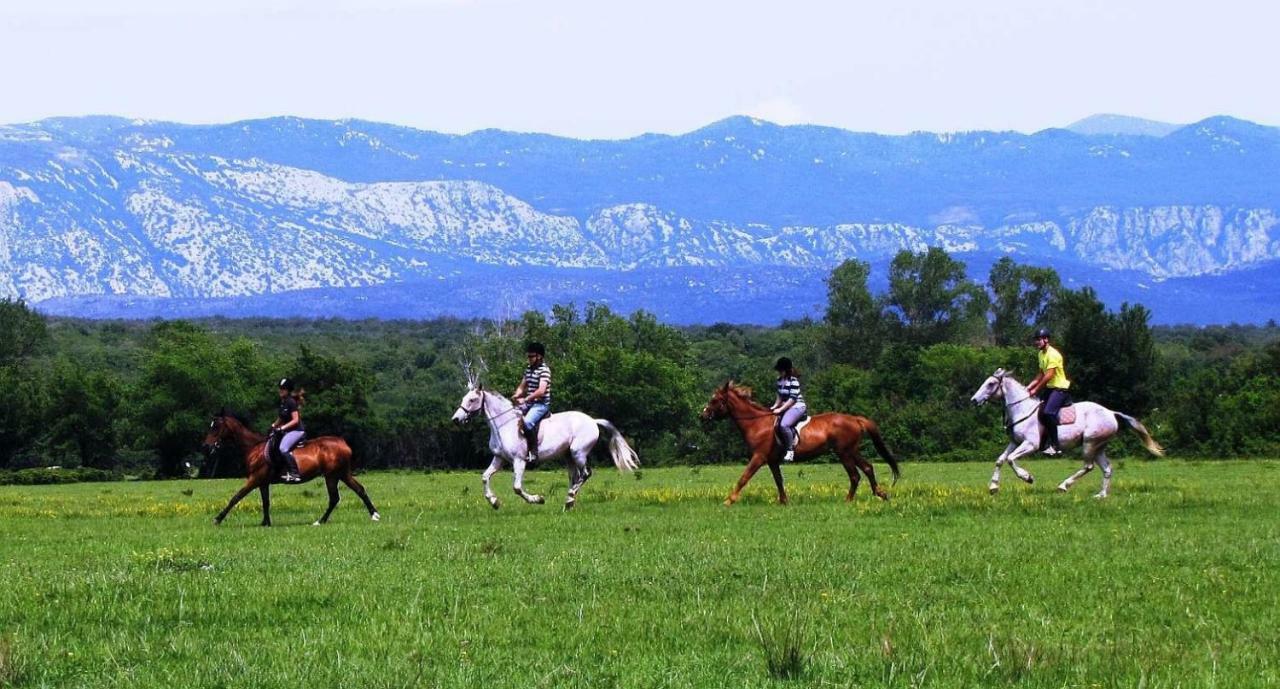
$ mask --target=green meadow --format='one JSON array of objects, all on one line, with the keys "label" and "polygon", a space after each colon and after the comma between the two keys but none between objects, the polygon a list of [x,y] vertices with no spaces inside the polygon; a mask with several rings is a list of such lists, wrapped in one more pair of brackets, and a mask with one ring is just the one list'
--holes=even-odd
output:
[{"label": "green meadow", "polygon": [[562,513],[565,473],[533,471],[526,486],[547,496],[546,506],[524,505],[511,492],[509,471],[494,477],[504,507],[494,512],[482,498],[479,473],[368,473],[361,477],[384,519],[374,524],[349,490],[328,526],[310,526],[325,508],[323,484],[273,490],[273,528],[260,528],[257,494],[247,497],[220,528],[210,522],[240,482],[211,480],[0,487],[0,686],[29,687],[970,687],[1244,687],[1280,685],[1280,461],[1120,461],[1110,500],[1092,500],[1100,477],[1095,471],[1064,496],[1053,491],[1076,461],[1028,462],[1038,481],[1029,487],[1006,472],[1002,494],[986,494],[992,463],[908,464],[888,503],[871,498],[865,480],[854,503],[846,503],[844,471],[835,463],[787,466],[791,506],[776,506],[769,472],[758,473],[740,504],[721,505],[742,467],[646,469],[628,476],[598,465],[574,512]]}]

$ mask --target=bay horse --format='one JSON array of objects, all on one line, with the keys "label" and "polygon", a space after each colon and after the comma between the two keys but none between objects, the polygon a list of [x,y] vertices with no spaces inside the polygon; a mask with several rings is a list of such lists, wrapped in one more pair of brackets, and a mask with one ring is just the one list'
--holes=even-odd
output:
[{"label": "bay horse", "polygon": [[[250,430],[242,420],[224,410],[213,418],[203,442],[203,448],[212,454],[224,443],[229,443],[242,452],[247,471],[246,481],[214,520],[215,525],[221,524],[233,507],[256,487],[260,492],[262,504],[262,526],[270,526],[270,484],[281,483],[266,454],[266,438]],[[293,451],[303,483],[323,475],[328,491],[329,503],[325,513],[313,524],[317,526],[326,523],[339,501],[337,482],[342,481],[362,499],[373,521],[380,521],[380,516],[362,485],[352,474],[351,465],[352,451],[344,439],[333,436],[321,436],[307,440]]]},{"label": "bay horse", "polygon": [[[886,446],[875,422],[863,416],[839,413],[814,414],[801,433],[796,448],[796,460],[812,459],[833,450],[846,470],[851,483],[845,501],[853,501],[860,479],[858,469],[866,475],[876,496],[888,501],[888,493],[877,482],[873,466],[861,456],[860,445],[864,434],[870,437],[879,455],[889,464],[895,483],[901,475],[896,459]],[[724,504],[729,507],[739,500],[741,492],[761,466],[768,464],[777,487],[779,503],[788,504],[781,468],[782,447],[775,437],[776,416],[768,409],[752,400],[752,389],[729,382],[716,389],[700,416],[705,421],[729,417],[738,428],[752,453],[746,468]]]},{"label": "bay horse", "polygon": [[[569,487],[563,510],[567,511],[575,507],[577,494],[591,474],[587,463],[590,453],[601,437],[601,430],[610,433],[609,454],[619,471],[632,471],[638,467],[638,456],[615,426],[605,419],[597,419],[577,410],[552,413],[541,425],[538,438],[537,456],[539,460],[550,460],[567,454],[571,460],[568,464]],[[529,504],[543,504],[546,500],[540,495],[527,493],[523,488],[523,479],[527,464],[526,444],[521,413],[505,396],[487,390],[469,373],[468,389],[451,419],[456,424],[462,424],[482,413],[490,428],[489,448],[493,458],[482,476],[485,498],[495,510],[500,508],[500,501],[491,489],[490,479],[507,462],[512,465],[514,473],[513,489],[516,494]]]},{"label": "bay horse", "polygon": [[[1094,497],[1100,499],[1108,497],[1113,469],[1105,452],[1106,445],[1123,429],[1129,429],[1137,435],[1145,448],[1156,457],[1163,456],[1164,451],[1138,419],[1091,402],[1077,402],[1072,405],[1075,411],[1075,422],[1059,425],[1059,440],[1063,450],[1083,444],[1084,466],[1057,486],[1057,490],[1065,493],[1078,480],[1098,465],[1103,473],[1101,489]],[[990,399],[1001,399],[1005,405],[1006,427],[1010,436],[1010,442],[998,458],[988,489],[992,495],[998,492],[1002,464],[1009,463],[1018,477],[1028,483],[1034,483],[1034,476],[1017,464],[1017,460],[1040,449],[1042,425],[1039,419],[1040,400],[1029,393],[1027,389],[1003,368],[998,368],[980,387],[971,399],[972,404],[981,405]]]}]

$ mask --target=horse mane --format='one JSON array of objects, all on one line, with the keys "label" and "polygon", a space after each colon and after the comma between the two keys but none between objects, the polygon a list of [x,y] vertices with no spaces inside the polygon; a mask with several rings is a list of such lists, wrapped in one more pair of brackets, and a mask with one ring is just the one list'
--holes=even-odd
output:
[{"label": "horse mane", "polygon": [[248,429],[252,426],[248,418],[243,414],[235,410],[228,409],[227,407],[223,407],[217,415],[224,418],[228,417],[232,418]]},{"label": "horse mane", "polygon": [[731,382],[728,385],[728,389],[732,391],[748,400],[754,401],[753,394],[753,389],[749,386]]}]

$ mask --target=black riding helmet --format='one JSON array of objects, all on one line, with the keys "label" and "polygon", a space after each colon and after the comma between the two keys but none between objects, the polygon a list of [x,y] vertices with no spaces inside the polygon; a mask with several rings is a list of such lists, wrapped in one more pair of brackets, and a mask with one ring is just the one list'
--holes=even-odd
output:
[{"label": "black riding helmet", "polygon": [[791,360],[787,357],[780,357],[775,364],[774,370],[783,373],[790,371],[794,368]]},{"label": "black riding helmet", "polygon": [[287,378],[284,378],[280,380],[278,387],[287,391],[292,393],[295,389],[295,384],[292,380]]},{"label": "black riding helmet", "polygon": [[1047,338],[1051,337],[1050,331],[1046,328],[1043,327],[1036,330],[1032,339]]},{"label": "black riding helmet", "polygon": [[526,344],[526,354],[536,354],[541,356],[545,356],[545,348],[543,344],[539,342],[532,341]]}]

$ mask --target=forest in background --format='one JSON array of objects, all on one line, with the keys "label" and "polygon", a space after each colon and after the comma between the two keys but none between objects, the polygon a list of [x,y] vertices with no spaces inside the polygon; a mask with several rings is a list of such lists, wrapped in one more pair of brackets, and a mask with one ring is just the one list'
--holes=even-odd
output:
[{"label": "forest in background", "polygon": [[[969,277],[963,265],[939,249],[896,255],[885,292],[871,292],[869,263],[849,260],[831,271],[824,319],[788,322],[776,327],[724,324],[676,328],[641,311],[624,317],[599,304],[556,304],[506,320],[367,321],[268,319],[211,319],[196,321],[90,321],[44,317],[21,302],[0,300],[0,482],[44,482],[100,478],[243,475],[241,459],[226,450],[206,457],[199,446],[212,415],[224,407],[248,416],[259,431],[271,423],[279,378],[292,377],[308,391],[304,416],[310,435],[341,434],[349,440],[361,468],[478,468],[488,464],[484,423],[458,429],[449,420],[464,391],[462,361],[485,362],[487,384],[508,394],[517,384],[527,339],[547,344],[557,410],[580,409],[612,421],[634,442],[645,465],[742,462],[745,448],[728,421],[704,426],[696,416],[716,386],[730,379],[749,384],[766,405],[773,397],[773,361],[786,354],[799,366],[811,412],[846,411],[875,418],[896,455],[907,461],[992,460],[1005,443],[1001,404],[973,407],[968,398],[998,366],[1011,370],[1024,384],[1036,374],[1031,330],[1047,325],[1065,356],[1074,396],[1138,415],[1173,455],[1205,457],[1274,456],[1280,448],[1280,332],[1277,325],[1151,328],[1149,311],[1137,304],[1109,311],[1090,289],[1068,290],[1054,271],[1001,259],[981,283]],[[1119,455],[1137,447],[1125,441]]]}]

